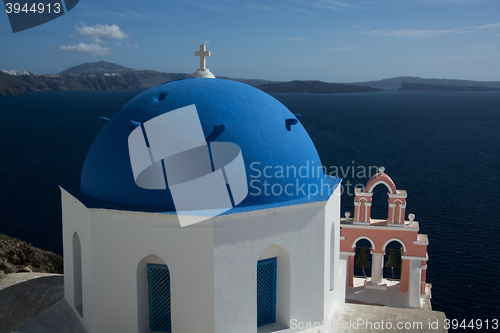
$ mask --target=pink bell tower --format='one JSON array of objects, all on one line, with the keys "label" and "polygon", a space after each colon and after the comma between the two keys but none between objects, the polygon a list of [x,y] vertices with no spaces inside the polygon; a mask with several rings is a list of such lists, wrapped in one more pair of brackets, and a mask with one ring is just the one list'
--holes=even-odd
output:
[{"label": "pink bell tower", "polygon": [[371,207],[373,191],[377,185],[382,184],[388,188],[388,213],[387,224],[404,224],[405,211],[406,205],[406,199],[407,195],[405,190],[397,190],[393,180],[388,175],[384,173],[385,169],[384,167],[380,167],[379,172],[369,179],[365,187],[366,191],[362,192],[360,188],[356,188],[356,194],[354,203],[355,207],[354,222],[360,222],[371,223]]},{"label": "pink bell tower", "polygon": [[[405,190],[398,190],[393,181],[385,172],[385,167],[380,167],[379,172],[369,179],[364,190],[356,188],[354,207],[354,218],[350,218],[350,212],[346,212],[346,217],[341,219],[341,238],[340,242],[341,258],[347,261],[347,299],[352,288],[360,288],[359,284],[355,287],[355,279],[363,283],[361,287],[367,290],[388,291],[388,284],[392,292],[397,287],[401,301],[397,304],[404,307],[419,308],[426,303],[430,305],[430,293],[431,284],[426,283],[426,273],[428,256],[427,251],[428,240],[427,235],[419,234],[419,225],[412,213],[408,215],[409,220],[405,221],[407,194]],[[367,279],[354,277],[354,271],[356,244],[361,239],[369,240],[372,258],[371,267],[371,276]],[[387,254],[387,245],[394,241],[399,242],[401,246],[401,280],[383,279],[384,258]],[[371,212],[372,198],[374,188],[381,184],[388,188],[388,208],[387,219],[371,219]],[[373,300],[376,304],[378,300]]]}]

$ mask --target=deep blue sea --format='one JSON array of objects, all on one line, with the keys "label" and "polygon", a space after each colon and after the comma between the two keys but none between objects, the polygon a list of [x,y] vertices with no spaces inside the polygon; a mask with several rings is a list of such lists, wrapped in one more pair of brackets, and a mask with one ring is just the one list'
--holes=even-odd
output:
[{"label": "deep blue sea", "polygon": [[[353,185],[367,183],[370,167],[383,166],[398,188],[408,192],[406,213],[414,213],[420,224],[420,233],[429,234],[427,281],[433,284],[432,308],[445,312],[448,318],[469,319],[500,319],[500,292],[498,279],[500,275],[500,92],[415,92],[387,91],[379,93],[311,95],[307,94],[272,94],[293,112],[303,115],[301,122],[309,133],[327,170],[343,178],[342,215],[346,211],[353,212]],[[39,247],[62,253],[61,207],[59,185],[78,178],[88,149],[103,125],[98,116],[110,117],[143,89],[132,90],[40,92],[28,96],[0,98],[0,233],[21,238]],[[387,217],[387,196],[379,190],[375,193],[372,218]]]}]

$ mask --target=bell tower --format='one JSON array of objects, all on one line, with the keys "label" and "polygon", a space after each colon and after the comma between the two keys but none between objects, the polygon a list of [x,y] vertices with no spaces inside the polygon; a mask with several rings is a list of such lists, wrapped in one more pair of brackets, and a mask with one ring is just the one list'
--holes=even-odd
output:
[{"label": "bell tower", "polygon": [[405,190],[397,190],[395,185],[391,178],[384,173],[386,168],[380,166],[379,173],[376,174],[367,182],[364,193],[361,188],[356,188],[354,206],[355,204],[354,222],[360,222],[368,224],[371,223],[371,208],[373,192],[374,189],[377,185],[382,184],[386,186],[388,190],[388,209],[387,224],[404,224],[404,220],[406,205],[406,200],[407,194]]},{"label": "bell tower", "polygon": [[[405,221],[407,194],[405,190],[397,190],[394,182],[385,172],[385,167],[380,167],[379,172],[369,179],[364,190],[356,189],[354,205],[354,218],[350,218],[350,212],[346,212],[346,217],[341,220],[341,258],[347,261],[347,281],[346,298],[358,301],[380,303],[380,297],[388,298],[376,293],[386,292],[393,293],[389,297],[400,306],[404,307],[421,308],[422,304],[430,304],[430,284],[426,283],[426,273],[428,256],[427,251],[428,240],[427,235],[419,234],[419,225],[413,214],[408,214],[408,221]],[[374,188],[381,184],[388,188],[388,210],[387,219],[381,220],[371,218],[372,197]],[[370,241],[371,248],[357,247],[357,242],[363,239]],[[354,277],[354,266],[363,269],[364,276]],[[391,276],[384,277],[383,270],[384,266],[391,269]],[[401,279],[394,279],[394,270],[401,270]],[[400,248],[391,248],[387,246],[394,242],[400,243]],[[371,267],[371,276],[367,277],[364,269]],[[358,248],[358,257],[355,262],[356,248]],[[361,292],[360,289],[373,290],[369,292]],[[394,295],[394,289],[399,289],[398,295]],[[367,253],[370,249],[371,263]],[[397,306],[392,303],[383,305]]]}]

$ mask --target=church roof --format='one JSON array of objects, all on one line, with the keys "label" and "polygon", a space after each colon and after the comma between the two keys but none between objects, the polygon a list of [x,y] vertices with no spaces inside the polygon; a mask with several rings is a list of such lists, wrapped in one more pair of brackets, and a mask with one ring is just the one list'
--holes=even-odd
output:
[{"label": "church roof", "polygon": [[[248,187],[248,195],[237,207],[259,206],[300,199],[316,195],[330,185],[332,190],[339,182],[316,171],[321,167],[320,159],[312,141],[304,128],[293,114],[283,105],[273,97],[251,86],[234,81],[221,79],[191,78],[164,83],[147,90],[130,101],[106,123],[90,148],[83,167],[80,183],[81,192],[90,197],[113,203],[158,209],[160,211],[176,211],[168,185],[166,190],[141,188],[136,184],[129,154],[128,137],[137,127],[158,116],[183,107],[195,105],[206,141],[221,142],[229,142],[239,146],[244,162]],[[312,189],[310,184],[317,184]]]}]

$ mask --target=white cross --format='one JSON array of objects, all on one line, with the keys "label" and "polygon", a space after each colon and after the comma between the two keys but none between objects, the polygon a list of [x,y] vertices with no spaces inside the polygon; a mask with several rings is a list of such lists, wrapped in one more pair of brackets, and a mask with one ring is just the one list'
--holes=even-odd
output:
[{"label": "white cross", "polygon": [[199,70],[203,70],[202,71],[206,70],[206,57],[211,55],[211,53],[210,51],[206,51],[206,46],[203,44],[200,45],[200,49],[199,51],[195,51],[195,56],[200,56],[200,66]]}]

